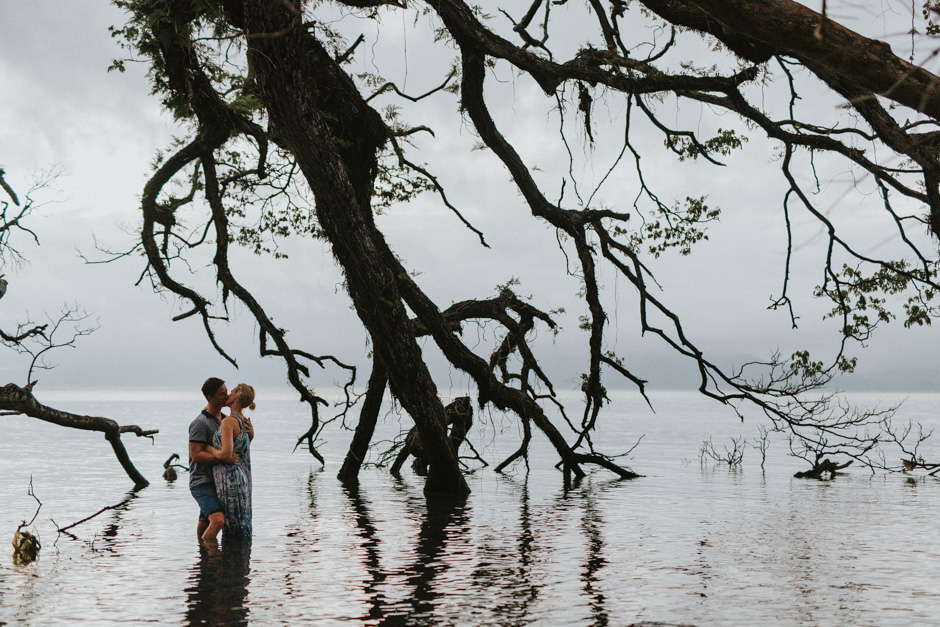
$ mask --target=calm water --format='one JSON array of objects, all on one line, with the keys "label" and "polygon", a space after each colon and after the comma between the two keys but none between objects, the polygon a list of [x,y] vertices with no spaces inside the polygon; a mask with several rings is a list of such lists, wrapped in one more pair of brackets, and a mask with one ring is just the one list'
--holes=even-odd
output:
[{"label": "calm water", "polygon": [[[380,469],[364,468],[358,489],[347,489],[334,479],[351,434],[335,429],[321,448],[329,463],[325,470],[305,452],[289,453],[309,423],[299,402],[260,393],[254,419],[258,435],[252,448],[255,494],[254,541],[249,554],[232,551],[213,556],[200,552],[195,537],[196,507],[188,492],[185,472],[175,484],[161,479],[163,461],[174,451],[186,456],[186,427],[201,407],[197,397],[164,392],[62,391],[39,398],[48,404],[162,430],[154,443],[125,436],[131,457],[153,485],[131,496],[128,504],[74,528],[77,539],[56,535],[52,518],[62,527],[128,497],[129,483],[103,438],[17,417],[0,418],[0,537],[11,539],[19,521],[32,517],[36,504],[26,493],[30,478],[43,506],[36,524],[43,546],[38,562],[15,567],[10,546],[0,554],[0,624],[36,625],[150,623],[162,625],[216,624],[623,625],[644,621],[714,625],[891,625],[940,624],[940,479],[899,475],[873,476],[860,469],[828,482],[791,479],[801,464],[785,456],[785,441],[772,440],[765,474],[757,451],[749,448],[740,471],[699,463],[699,447],[709,435],[719,447],[731,436],[755,437],[757,429],[690,393],[657,393],[653,415],[632,394],[615,395],[598,448],[616,454],[646,435],[627,463],[646,477],[621,482],[600,471],[575,489],[564,491],[552,452],[539,440],[527,473],[524,464],[502,477],[485,468],[468,477],[473,493],[463,506],[427,508],[418,479],[407,469],[399,482]],[[514,450],[517,439],[514,423],[498,415],[478,416],[470,441],[493,465]],[[910,395],[899,415],[939,426],[940,395]],[[931,460],[940,460],[940,438],[922,451]],[[398,432],[397,418],[387,417],[385,436]]]}]

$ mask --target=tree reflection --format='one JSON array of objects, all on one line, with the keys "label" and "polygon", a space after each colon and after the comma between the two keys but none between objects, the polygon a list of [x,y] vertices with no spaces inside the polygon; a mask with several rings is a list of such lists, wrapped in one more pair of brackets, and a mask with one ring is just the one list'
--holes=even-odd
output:
[{"label": "tree reflection", "polygon": [[185,590],[187,597],[186,625],[208,625],[224,627],[231,625],[243,625],[248,623],[248,610],[246,605],[247,589],[249,579],[251,542],[236,543],[224,541],[222,550],[200,546],[199,562],[192,567],[190,579],[195,584]]},{"label": "tree reflection", "polygon": [[[528,480],[518,486],[519,513],[517,538],[511,553],[501,544],[483,546],[482,558],[486,562],[477,564],[473,574],[475,586],[483,596],[493,599],[492,613],[504,625],[525,624],[532,607],[539,596],[540,581],[534,581],[533,567],[541,559],[537,551],[538,545],[533,525]],[[506,479],[507,484],[515,483]],[[500,591],[494,595],[494,589]]]},{"label": "tree reflection", "polygon": [[117,506],[112,509],[111,520],[102,531],[102,535],[105,540],[108,550],[113,550],[118,533],[122,527],[124,514],[129,510],[134,500],[138,498],[138,493],[141,488],[136,487],[128,492],[126,498]]},{"label": "tree reflection", "polygon": [[357,481],[346,481],[343,486],[344,492],[354,513],[357,534],[362,541],[361,545],[364,552],[365,567],[369,578],[364,582],[363,589],[369,601],[369,613],[363,618],[372,621],[383,619],[384,615],[383,611],[384,597],[379,589],[386,576],[381,568],[379,547],[380,543],[376,528],[371,519],[369,510],[362,495]]},{"label": "tree reflection", "polygon": [[440,499],[436,501],[428,500],[426,513],[422,523],[412,565],[406,569],[407,582],[413,590],[409,597],[409,606],[402,611],[388,612],[379,625],[387,626],[405,624],[435,624],[434,617],[439,605],[438,600],[454,593],[452,589],[453,582],[441,576],[452,567],[454,556],[471,554],[469,542],[471,509],[461,500]]},{"label": "tree reflection", "polygon": [[[283,588],[286,596],[308,596],[322,614],[357,624],[375,626],[476,623],[482,620],[509,627],[537,622],[556,612],[577,613],[590,624],[603,625],[615,623],[608,589],[610,558],[603,493],[622,485],[585,481],[579,489],[563,492],[547,503],[535,496],[530,483],[506,479],[497,501],[430,502],[398,482],[392,482],[400,497],[391,509],[371,499],[368,484],[344,481],[339,492],[328,494],[312,473],[301,495],[304,516],[295,525],[289,525]],[[571,599],[558,606],[552,589],[562,579],[578,584]],[[306,595],[318,590],[323,595],[328,588],[332,593],[317,600]],[[328,571],[311,572],[312,564],[328,564]],[[229,604],[238,608],[239,598]],[[243,614],[230,619],[245,620]]]},{"label": "tree reflection", "polygon": [[582,492],[582,513],[581,526],[586,542],[586,554],[581,576],[584,594],[589,603],[594,625],[605,626],[609,624],[609,617],[606,605],[606,597],[598,585],[603,579],[598,573],[608,564],[604,554],[604,541],[602,532],[603,522],[595,497],[591,489],[587,489]]},{"label": "tree reflection", "polygon": [[[374,522],[367,498],[357,481],[344,482],[343,490],[349,504],[348,512],[349,522],[359,540],[360,555],[366,574],[361,584],[367,600],[368,608],[358,619],[360,623],[386,626],[414,624],[433,624],[440,611],[440,600],[454,595],[453,580],[441,576],[447,571],[455,567],[454,559],[470,553],[470,510],[462,501],[429,502],[416,500],[409,509],[407,528],[419,528],[417,542],[410,557],[413,561],[409,564],[383,564],[381,531]],[[405,587],[407,594],[393,594],[394,600],[387,595],[389,585]],[[419,505],[422,501],[427,505],[421,517]]]},{"label": "tree reflection", "polygon": [[302,580],[298,580],[298,573],[303,573],[310,559],[311,552],[315,550],[320,537],[316,524],[320,517],[320,513],[317,505],[320,495],[317,479],[320,473],[311,469],[308,476],[303,491],[305,506],[300,512],[301,518],[295,523],[288,525],[286,529],[286,535],[290,540],[286,546],[288,554],[288,565],[283,570],[281,585],[286,595],[292,597],[304,594],[304,584]]}]

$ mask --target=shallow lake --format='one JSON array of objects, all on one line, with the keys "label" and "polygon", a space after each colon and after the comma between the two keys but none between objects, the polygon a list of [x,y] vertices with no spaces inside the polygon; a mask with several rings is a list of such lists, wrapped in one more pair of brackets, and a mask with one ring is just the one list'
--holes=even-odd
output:
[{"label": "shallow lake", "polygon": [[[364,468],[357,488],[344,487],[335,478],[352,433],[330,427],[320,449],[328,461],[325,469],[302,448],[290,451],[310,422],[303,406],[284,393],[259,391],[252,456],[254,479],[254,540],[249,552],[224,549],[220,555],[201,551],[195,538],[196,506],[188,491],[185,471],[174,484],[162,479],[163,463],[174,451],[185,457],[187,425],[202,407],[196,394],[156,390],[80,390],[37,392],[39,399],[52,406],[161,430],[154,441],[123,436],[132,459],[152,485],[134,494],[102,434],[83,433],[20,417],[0,417],[0,536],[11,540],[18,523],[33,516],[37,503],[26,493],[30,482],[43,505],[34,526],[43,545],[38,561],[14,566],[10,544],[0,555],[0,625],[46,625],[148,623],[163,625],[295,624],[430,625],[627,625],[643,621],[703,625],[889,625],[940,624],[940,480],[920,475],[875,474],[857,467],[829,482],[792,478],[806,464],[788,457],[786,440],[771,437],[765,472],[757,449],[748,448],[740,469],[700,462],[701,443],[710,436],[719,449],[734,437],[756,438],[758,421],[739,422],[731,413],[689,392],[653,392],[654,415],[634,393],[615,393],[594,443],[611,455],[629,449],[642,434],[640,445],[623,461],[645,477],[621,482],[603,470],[565,491],[554,454],[538,434],[529,461],[500,476],[490,470],[518,444],[518,427],[507,416],[478,414],[469,441],[490,464],[467,477],[473,493],[461,506],[428,506],[417,478],[406,465],[401,481],[376,467]],[[862,403],[906,399],[897,416],[939,427],[940,394],[854,395]],[[75,538],[55,534],[57,529],[124,500],[128,502],[72,529]],[[940,434],[920,448],[927,459],[940,462]],[[389,413],[381,430],[384,438],[400,433],[399,418]]]}]

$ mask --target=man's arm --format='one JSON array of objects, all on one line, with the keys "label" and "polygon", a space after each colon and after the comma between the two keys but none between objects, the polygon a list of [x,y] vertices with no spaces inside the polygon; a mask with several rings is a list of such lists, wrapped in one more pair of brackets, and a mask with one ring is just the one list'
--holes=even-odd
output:
[{"label": "man's arm", "polygon": [[[210,446],[204,442],[189,441],[190,458],[195,462],[211,465],[223,462],[218,456],[222,452]],[[236,461],[238,457],[237,453],[232,453]]]}]

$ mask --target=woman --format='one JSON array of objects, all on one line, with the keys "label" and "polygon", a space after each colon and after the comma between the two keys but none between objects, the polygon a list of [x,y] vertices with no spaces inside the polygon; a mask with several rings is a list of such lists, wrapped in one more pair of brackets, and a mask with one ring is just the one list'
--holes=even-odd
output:
[{"label": "woman", "polygon": [[251,492],[252,488],[251,469],[249,447],[253,431],[250,420],[244,416],[244,409],[255,410],[254,388],[241,382],[232,391],[227,402],[231,414],[222,420],[220,429],[215,434],[212,445],[221,451],[220,459],[229,463],[213,465],[214,480],[218,498],[224,509],[225,519],[223,534],[226,539],[250,539],[252,532]]}]

